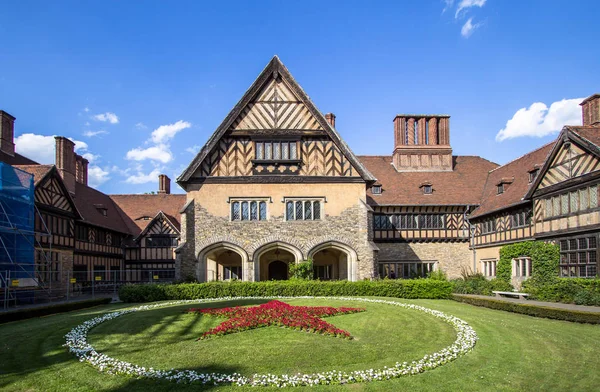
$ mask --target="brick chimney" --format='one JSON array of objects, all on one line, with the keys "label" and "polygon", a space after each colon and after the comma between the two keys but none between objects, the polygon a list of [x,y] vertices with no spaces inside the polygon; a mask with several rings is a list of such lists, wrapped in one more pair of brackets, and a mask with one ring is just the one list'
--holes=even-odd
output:
[{"label": "brick chimney", "polygon": [[449,135],[449,125],[450,115],[434,115],[400,114],[394,120],[394,139],[395,145],[393,153],[393,164],[397,171],[413,172],[418,171],[453,171],[452,152]]},{"label": "brick chimney", "polygon": [[75,156],[75,181],[79,183],[83,184],[87,186],[88,170],[88,165],[89,161],[78,154],[74,154]]},{"label": "brick chimney", "polygon": [[1,151],[13,157],[15,153],[14,136],[14,125],[15,117],[1,110],[0,111],[0,151]]},{"label": "brick chimney", "polygon": [[330,125],[334,128],[335,128],[335,122],[336,118],[335,114],[331,113],[327,113],[325,116],[325,118]]},{"label": "brick chimney", "polygon": [[62,136],[55,136],[55,163],[59,173],[63,180],[68,191],[73,194],[75,193],[76,171],[76,157],[74,151],[74,142]]},{"label": "brick chimney", "polygon": [[167,175],[163,174],[159,174],[159,189],[158,193],[161,194],[170,194],[170,179]]},{"label": "brick chimney", "polygon": [[582,106],[582,122],[584,126],[600,126],[600,94],[595,94],[585,99],[580,105]]}]

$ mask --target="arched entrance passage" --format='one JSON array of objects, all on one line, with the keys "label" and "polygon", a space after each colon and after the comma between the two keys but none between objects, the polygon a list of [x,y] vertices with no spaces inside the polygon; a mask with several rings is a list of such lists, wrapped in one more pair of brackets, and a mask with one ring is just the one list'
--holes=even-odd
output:
[{"label": "arched entrance passage", "polygon": [[315,246],[308,254],[313,261],[314,278],[322,280],[346,280],[355,281],[357,274],[357,256],[355,251],[347,245],[336,241],[330,241]]},{"label": "arched entrance passage", "polygon": [[295,247],[286,243],[274,242],[262,246],[254,253],[254,260],[256,280],[284,280],[289,279],[289,265],[301,261],[303,257],[301,251]]},{"label": "arched entrance passage", "polygon": [[199,281],[219,281],[239,279],[240,280],[247,280],[247,275],[246,268],[248,257],[245,251],[240,246],[225,242],[220,242],[209,246],[203,249],[200,253],[198,259],[198,266],[197,277]]},{"label": "arched entrance passage", "polygon": [[284,280],[288,279],[289,275],[289,269],[288,264],[280,260],[276,260],[269,263],[268,268],[268,280]]}]

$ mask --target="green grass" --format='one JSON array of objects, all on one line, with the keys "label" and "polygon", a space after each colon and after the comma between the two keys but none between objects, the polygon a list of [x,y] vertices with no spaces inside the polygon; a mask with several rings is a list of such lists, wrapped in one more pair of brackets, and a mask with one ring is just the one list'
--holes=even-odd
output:
[{"label": "green grass", "polygon": [[[218,324],[221,319],[184,314],[185,307],[171,307],[127,315],[98,326],[90,334],[90,341],[100,350],[118,358],[140,364],[163,368],[178,367],[224,372],[281,372],[364,369],[392,364],[397,360],[416,359],[429,352],[436,351],[454,340],[454,331],[446,324],[426,314],[389,306],[358,303],[352,305],[367,306],[367,312],[327,318],[327,321],[352,333],[357,339],[351,341],[272,327],[196,342],[199,332]],[[440,310],[464,319],[475,329],[480,338],[474,351],[456,361],[424,374],[387,381],[343,386],[317,387],[309,390],[336,390],[383,391],[395,390],[455,391],[510,390],[596,390],[600,377],[596,371],[600,365],[600,328],[596,326],[535,318],[440,300],[401,300]],[[112,305],[86,310],[0,325],[0,389],[10,391],[105,391],[234,390],[244,390],[236,387],[212,387],[188,386],[102,374],[90,366],[78,362],[62,347],[64,334],[74,326],[98,314],[121,307]],[[340,301],[292,300],[293,304],[313,304],[350,305]]]}]

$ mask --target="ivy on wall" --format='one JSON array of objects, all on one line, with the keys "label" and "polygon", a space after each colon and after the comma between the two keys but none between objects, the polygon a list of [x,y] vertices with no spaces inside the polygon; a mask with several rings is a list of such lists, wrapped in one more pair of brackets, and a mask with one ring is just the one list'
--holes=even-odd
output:
[{"label": "ivy on wall", "polygon": [[532,274],[528,284],[533,285],[539,285],[548,284],[557,280],[558,276],[559,257],[560,255],[558,245],[541,241],[525,241],[503,246],[500,250],[500,259],[497,266],[497,278],[509,282],[511,281],[512,269],[512,259],[520,257],[529,257],[532,261]]}]

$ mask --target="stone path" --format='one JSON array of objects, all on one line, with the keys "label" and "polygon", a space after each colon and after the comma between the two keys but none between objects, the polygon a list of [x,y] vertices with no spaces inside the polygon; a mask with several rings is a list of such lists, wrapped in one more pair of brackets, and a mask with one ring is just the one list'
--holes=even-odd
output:
[{"label": "stone path", "polygon": [[530,305],[544,307],[562,309],[576,311],[595,313],[600,313],[600,307],[596,306],[589,306],[570,304],[550,302],[546,302],[533,300],[525,300],[502,297],[503,298],[497,298],[493,296],[476,295],[462,294],[453,294],[457,296],[471,298],[490,299],[498,301],[509,302],[520,304]]}]

